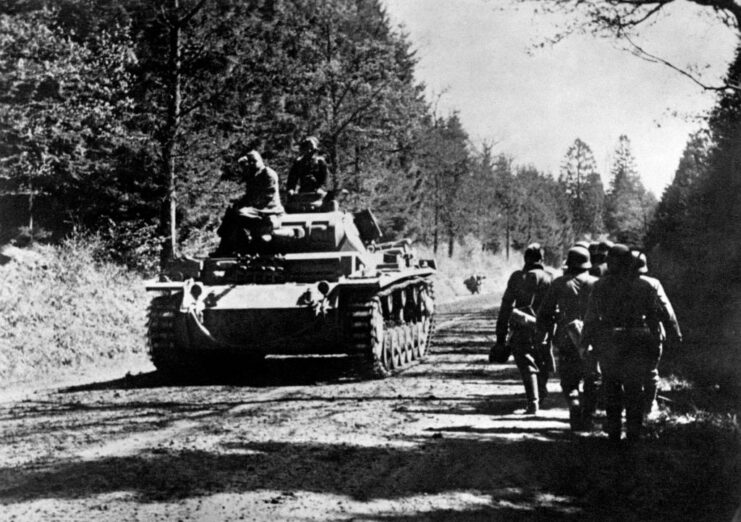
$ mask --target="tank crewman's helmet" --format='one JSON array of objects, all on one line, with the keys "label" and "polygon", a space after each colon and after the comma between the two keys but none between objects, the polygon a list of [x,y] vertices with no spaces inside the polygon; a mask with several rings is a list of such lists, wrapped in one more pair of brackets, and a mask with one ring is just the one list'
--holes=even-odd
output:
[{"label": "tank crewman's helmet", "polygon": [[566,264],[566,268],[573,271],[579,271],[588,270],[591,266],[589,250],[581,245],[578,244],[569,249],[567,255]]},{"label": "tank crewman's helmet", "polygon": [[313,136],[309,136],[304,138],[300,146],[301,150],[312,151],[318,151],[319,147],[319,139]]},{"label": "tank crewman's helmet", "polygon": [[539,243],[532,243],[527,246],[524,252],[524,259],[526,263],[536,263],[542,261],[543,257],[543,249]]}]

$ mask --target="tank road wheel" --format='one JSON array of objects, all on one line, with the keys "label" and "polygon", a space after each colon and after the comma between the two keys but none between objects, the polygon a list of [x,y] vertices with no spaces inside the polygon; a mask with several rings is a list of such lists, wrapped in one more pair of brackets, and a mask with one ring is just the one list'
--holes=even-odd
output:
[{"label": "tank road wheel", "polygon": [[420,358],[422,355],[420,345],[420,322],[415,322],[410,324],[410,328],[412,337],[412,349],[413,357],[415,360]]},{"label": "tank road wheel", "polygon": [[350,305],[350,311],[348,319],[348,340],[351,351],[362,353],[363,366],[362,371],[368,378],[386,378],[390,373],[392,368],[391,361],[391,344],[384,326],[383,307],[380,299],[376,298],[367,302],[357,302]]},{"label": "tank road wheel", "polygon": [[394,356],[393,329],[387,329],[384,334],[383,357],[384,362],[384,366],[389,372],[398,368],[395,364]]},{"label": "tank road wheel", "polygon": [[399,333],[397,328],[392,328],[391,333],[391,338],[393,358],[393,363],[394,369],[400,369],[404,364],[399,337]]},{"label": "tank road wheel", "polygon": [[430,320],[428,317],[424,317],[419,323],[420,333],[420,356],[423,357],[427,355],[429,346],[429,332]]},{"label": "tank road wheel", "polygon": [[407,323],[402,326],[404,334],[404,347],[405,359],[407,363],[411,363],[415,359],[413,343],[413,336],[412,332],[411,325]]},{"label": "tank road wheel", "polygon": [[409,361],[409,355],[406,349],[406,332],[402,324],[396,327],[398,343],[399,356],[402,366],[406,366]]}]

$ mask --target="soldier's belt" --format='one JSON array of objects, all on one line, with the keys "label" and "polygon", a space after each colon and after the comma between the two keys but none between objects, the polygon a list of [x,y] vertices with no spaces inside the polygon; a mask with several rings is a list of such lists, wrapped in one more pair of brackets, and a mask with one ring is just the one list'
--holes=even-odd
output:
[{"label": "soldier's belt", "polygon": [[651,334],[650,328],[643,326],[641,327],[608,327],[607,330],[612,333],[621,333],[638,335],[639,334]]}]

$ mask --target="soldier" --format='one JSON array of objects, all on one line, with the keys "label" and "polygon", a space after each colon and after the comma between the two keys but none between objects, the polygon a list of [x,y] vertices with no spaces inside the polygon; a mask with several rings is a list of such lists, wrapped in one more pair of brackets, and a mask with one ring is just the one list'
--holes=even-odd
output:
[{"label": "soldier", "polygon": [[316,137],[311,136],[306,138],[301,142],[300,149],[300,155],[295,161],[290,169],[286,187],[289,195],[308,192],[318,192],[326,195],[326,185],[328,174],[328,168],[325,158],[318,154],[318,147],[319,143]]},{"label": "soldier", "polygon": [[[666,327],[662,322],[653,327],[658,331],[658,335],[654,339],[655,343],[653,347],[652,358],[653,364],[647,367],[647,372],[644,377],[643,389],[644,397],[644,416],[647,417],[654,412],[658,412],[657,397],[658,392],[659,376],[658,366],[663,352],[663,345],[666,339]],[[647,258],[645,253],[634,249],[631,253],[633,257],[634,267],[634,277],[642,277],[650,282],[656,287],[657,291],[660,295],[665,296],[663,288],[658,280],[648,276]]]},{"label": "soldier", "polygon": [[595,347],[603,374],[606,404],[607,423],[605,428],[611,441],[619,441],[621,436],[623,406],[626,411],[627,436],[629,441],[636,441],[642,436],[644,403],[643,388],[644,378],[656,364],[656,339],[661,336],[658,327],[659,323],[666,325],[672,341],[681,342],[681,333],[672,308],[658,281],[641,276],[635,277],[633,257],[628,247],[620,244],[612,246],[607,259],[609,273],[594,284],[586,315],[582,340],[582,348],[591,344]]},{"label": "soldier", "polygon": [[582,381],[585,376],[584,356],[580,351],[580,337],[590,292],[597,278],[588,274],[591,263],[588,249],[580,244],[571,248],[567,254],[565,274],[555,279],[549,289],[538,312],[537,318],[540,340],[544,339],[552,333],[555,325],[555,332],[552,336],[558,355],[558,365],[562,391],[569,404],[570,426],[573,431],[591,428],[592,418],[596,405],[596,398],[593,393],[594,387],[582,387]]},{"label": "soldier", "polygon": [[507,343],[507,336],[511,333],[509,341],[524,384],[527,401],[526,414],[538,414],[540,397],[545,395],[549,369],[544,346],[536,345],[536,320],[534,310],[538,309],[551,283],[551,276],[546,272],[542,263],[543,253],[541,246],[536,242],[527,247],[524,253],[524,267],[514,272],[510,277],[502,300],[496,327],[497,345],[501,346]]},{"label": "soldier", "polygon": [[245,194],[233,203],[227,211],[217,232],[222,241],[213,256],[230,255],[238,251],[243,250],[255,240],[270,241],[270,233],[276,224],[277,217],[283,214],[284,210],[280,202],[278,177],[275,171],[266,166],[258,151],[252,150],[238,160],[240,177],[245,184]]},{"label": "soldier", "polygon": [[589,272],[592,275],[596,277],[601,277],[605,275],[607,271],[607,256],[610,249],[613,245],[612,241],[604,240],[597,243],[592,243],[589,247],[592,267]]}]

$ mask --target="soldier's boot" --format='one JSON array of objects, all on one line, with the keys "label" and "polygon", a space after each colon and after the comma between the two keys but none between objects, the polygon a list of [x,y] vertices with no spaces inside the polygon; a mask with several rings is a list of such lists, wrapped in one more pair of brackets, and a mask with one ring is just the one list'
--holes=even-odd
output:
[{"label": "soldier's boot", "polygon": [[586,431],[592,431],[594,428],[594,417],[596,410],[596,397],[593,392],[594,391],[585,388],[584,392],[581,394],[580,399],[582,406],[582,419],[583,429]]},{"label": "soldier's boot", "polygon": [[626,404],[626,437],[629,442],[638,442],[643,436],[643,405],[641,401],[637,401],[637,404]]},{"label": "soldier's boot", "polygon": [[549,374],[548,370],[543,369],[537,375],[538,384],[539,402],[540,407],[543,407],[545,399],[548,397],[547,383],[549,378]]},{"label": "soldier's boot", "polygon": [[658,390],[658,383],[659,381],[658,372],[652,372],[649,376],[645,383],[643,393],[643,407],[644,421],[655,418],[659,412],[657,400]]},{"label": "soldier's boot", "polygon": [[539,413],[539,397],[538,378],[538,374],[532,373],[523,377],[523,379],[527,400],[527,406],[524,414],[534,415]]},{"label": "soldier's boot", "polygon": [[568,394],[569,420],[571,431],[582,431],[582,410],[579,398],[579,394],[577,390],[573,390]]},{"label": "soldier's boot", "polygon": [[612,405],[608,402],[606,405],[606,410],[605,431],[607,432],[609,440],[616,442],[620,441],[621,437],[622,423],[622,408],[619,406]]}]

